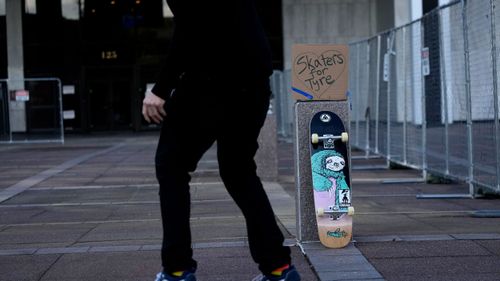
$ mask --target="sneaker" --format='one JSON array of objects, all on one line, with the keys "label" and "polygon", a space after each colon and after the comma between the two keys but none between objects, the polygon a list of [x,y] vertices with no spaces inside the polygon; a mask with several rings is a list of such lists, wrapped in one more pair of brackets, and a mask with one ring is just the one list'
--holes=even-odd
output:
[{"label": "sneaker", "polygon": [[270,276],[268,276],[261,274],[251,280],[254,281],[300,281],[301,279],[299,274],[293,265],[288,268],[288,269],[284,270],[280,276],[268,275]]},{"label": "sneaker", "polygon": [[196,277],[195,276],[194,271],[185,271],[181,276],[177,277],[178,276],[173,276],[163,272],[159,272],[156,277],[155,281],[196,281]]}]

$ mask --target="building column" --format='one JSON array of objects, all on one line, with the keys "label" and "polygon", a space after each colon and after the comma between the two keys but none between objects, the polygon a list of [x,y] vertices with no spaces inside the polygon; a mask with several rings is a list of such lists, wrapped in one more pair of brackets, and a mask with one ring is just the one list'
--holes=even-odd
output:
[{"label": "building column", "polygon": [[[6,23],[7,59],[8,83],[8,88],[9,92],[24,89],[24,69],[23,46],[22,7],[22,1],[16,0],[6,0]],[[9,111],[10,127],[12,132],[26,132],[26,109],[24,101],[11,101],[9,103]]]},{"label": "building column", "polygon": [[411,0],[394,0],[394,27],[398,27],[406,24],[412,21],[411,17],[413,16],[411,15],[412,9],[412,5]]}]

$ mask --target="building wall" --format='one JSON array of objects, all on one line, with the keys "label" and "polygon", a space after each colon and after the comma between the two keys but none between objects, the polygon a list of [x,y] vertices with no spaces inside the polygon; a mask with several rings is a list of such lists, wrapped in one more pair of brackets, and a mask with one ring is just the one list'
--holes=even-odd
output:
[{"label": "building wall", "polygon": [[[292,44],[300,43],[319,44],[345,44],[372,36],[379,32],[394,27],[396,15],[395,10],[396,9],[405,11],[404,15],[398,16],[398,22],[402,21],[401,17],[407,18],[409,15],[408,1],[394,0],[283,0],[282,4],[283,8],[284,69],[290,69],[290,54]],[[397,7],[394,6],[397,1]]]}]

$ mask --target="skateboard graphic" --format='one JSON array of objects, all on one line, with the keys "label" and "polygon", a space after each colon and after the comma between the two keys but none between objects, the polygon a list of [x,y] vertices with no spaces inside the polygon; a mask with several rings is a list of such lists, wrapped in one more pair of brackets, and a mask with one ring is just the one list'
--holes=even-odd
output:
[{"label": "skateboard graphic", "polygon": [[310,133],[311,141],[310,145],[312,177],[314,198],[319,237],[322,244],[327,247],[332,248],[339,248],[344,247],[351,241],[352,235],[352,216],[354,212],[351,202],[350,169],[347,142],[349,138],[341,118],[334,113],[329,111],[322,111],[315,114],[311,120],[310,125]]}]

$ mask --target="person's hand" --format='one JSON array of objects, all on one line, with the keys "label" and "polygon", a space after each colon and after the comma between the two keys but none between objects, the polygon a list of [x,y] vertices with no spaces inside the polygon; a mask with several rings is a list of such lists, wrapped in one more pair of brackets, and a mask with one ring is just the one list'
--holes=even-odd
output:
[{"label": "person's hand", "polygon": [[163,119],[166,115],[164,108],[165,100],[157,96],[151,92],[148,92],[145,97],[143,101],[142,113],[146,121],[149,123],[152,121],[159,124]]}]

